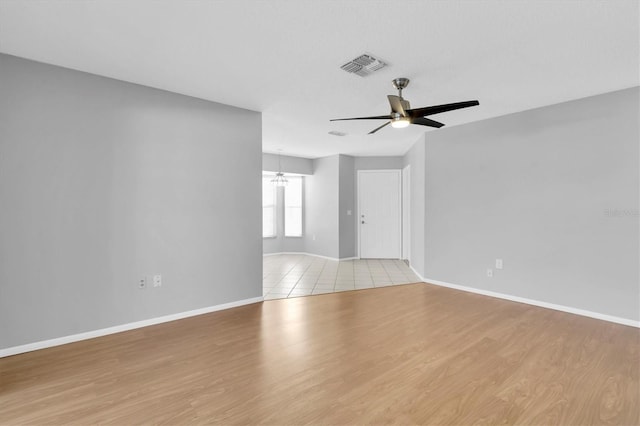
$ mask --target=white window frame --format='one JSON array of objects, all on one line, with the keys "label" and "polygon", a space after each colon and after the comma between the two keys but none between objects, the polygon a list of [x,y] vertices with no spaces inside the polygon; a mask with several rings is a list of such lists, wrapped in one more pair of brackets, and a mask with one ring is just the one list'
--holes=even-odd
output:
[{"label": "white window frame", "polygon": [[[273,176],[263,174],[262,181],[263,188],[262,213],[263,220],[262,224],[263,230],[263,239],[272,238],[277,238],[277,189],[271,181],[273,178]],[[272,226],[273,232],[271,235],[265,235],[264,224],[264,216],[265,208],[271,208],[273,212],[273,222]],[[272,190],[273,198],[271,205],[265,205],[264,194],[264,185],[270,185]]]},{"label": "white window frame", "polygon": [[[284,197],[284,204],[283,208],[284,214],[284,238],[300,238],[304,236],[304,180],[303,176],[288,176],[289,183],[284,189],[285,192]],[[294,208],[299,209],[300,232],[293,234],[288,234],[287,229],[287,219],[288,213],[290,208]],[[300,182],[300,201],[299,205],[291,206],[288,204],[287,195],[287,191],[290,191],[293,187],[292,182]]]}]

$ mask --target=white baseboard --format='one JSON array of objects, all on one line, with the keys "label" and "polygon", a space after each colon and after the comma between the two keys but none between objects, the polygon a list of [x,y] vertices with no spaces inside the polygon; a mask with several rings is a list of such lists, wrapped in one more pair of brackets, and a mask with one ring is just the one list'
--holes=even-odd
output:
[{"label": "white baseboard", "polygon": [[305,252],[279,252],[275,253],[269,253],[263,254],[263,257],[269,256],[280,255],[304,255],[316,257],[325,259],[329,260],[338,261],[352,260],[359,259],[358,257],[338,258],[330,257],[311,253]]},{"label": "white baseboard", "polygon": [[218,311],[246,305],[264,301],[262,296],[253,298],[246,299],[213,306],[198,309],[159,317],[105,328],[38,342],[2,349],[0,349],[0,358],[41,349],[57,346],[70,343],[94,338],[149,326]]},{"label": "white baseboard", "polygon": [[485,290],[459,285],[422,277],[413,267],[410,267],[413,271],[423,282],[449,288],[497,298],[536,306],[579,315],[606,321],[625,325],[640,328],[640,321],[633,320],[600,313],[577,308],[531,299]]},{"label": "white baseboard", "polygon": [[411,264],[412,263],[409,263],[409,267],[416,275],[419,279],[420,278],[424,283],[425,279]]},{"label": "white baseboard", "polygon": [[[263,253],[263,257],[274,256],[283,254],[285,254],[280,252],[276,252],[274,253]],[[294,254],[302,254],[300,253],[291,253]]]}]

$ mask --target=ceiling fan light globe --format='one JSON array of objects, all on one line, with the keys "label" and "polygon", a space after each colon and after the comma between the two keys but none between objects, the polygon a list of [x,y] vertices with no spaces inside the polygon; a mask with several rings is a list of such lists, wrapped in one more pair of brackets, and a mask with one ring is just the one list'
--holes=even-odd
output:
[{"label": "ceiling fan light globe", "polygon": [[401,117],[397,118],[393,118],[391,122],[391,126],[394,128],[404,128],[409,126],[410,122],[409,118],[405,117]]}]

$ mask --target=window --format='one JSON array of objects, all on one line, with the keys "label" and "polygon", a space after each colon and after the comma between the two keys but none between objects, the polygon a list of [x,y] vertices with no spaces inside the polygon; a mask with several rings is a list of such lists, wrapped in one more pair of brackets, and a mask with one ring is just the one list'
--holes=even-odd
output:
[{"label": "window", "polygon": [[276,237],[276,188],[271,182],[272,176],[263,176],[262,183],[263,222],[263,238]]},{"label": "window", "polygon": [[285,237],[302,237],[302,202],[303,198],[302,194],[303,184],[303,178],[298,176],[289,176],[287,178],[289,182],[285,189],[284,205],[285,209]]}]

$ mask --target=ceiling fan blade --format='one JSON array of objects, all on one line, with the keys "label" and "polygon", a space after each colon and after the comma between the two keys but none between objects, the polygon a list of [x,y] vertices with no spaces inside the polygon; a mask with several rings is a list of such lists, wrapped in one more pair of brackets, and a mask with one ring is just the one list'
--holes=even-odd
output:
[{"label": "ceiling fan blade", "polygon": [[389,121],[384,124],[369,132],[368,134],[372,134],[376,132],[386,126],[390,124],[390,121]]},{"label": "ceiling fan blade", "polygon": [[390,117],[388,114],[386,115],[377,116],[363,117],[350,118],[336,119],[330,119],[330,121],[336,121],[355,120],[360,120],[379,119],[389,119]]},{"label": "ceiling fan blade", "polygon": [[402,115],[403,117],[407,115],[402,104],[401,99],[399,96],[392,95],[388,95],[388,99],[392,110],[394,113],[398,113]]},{"label": "ceiling fan blade", "polygon": [[476,100],[469,101],[447,104],[439,105],[420,108],[410,109],[406,111],[410,117],[422,117],[426,116],[459,109],[469,107],[476,106],[480,103]]},{"label": "ceiling fan blade", "polygon": [[444,124],[424,117],[415,117],[411,119],[411,123],[426,126],[432,127],[439,128],[444,126]]}]

